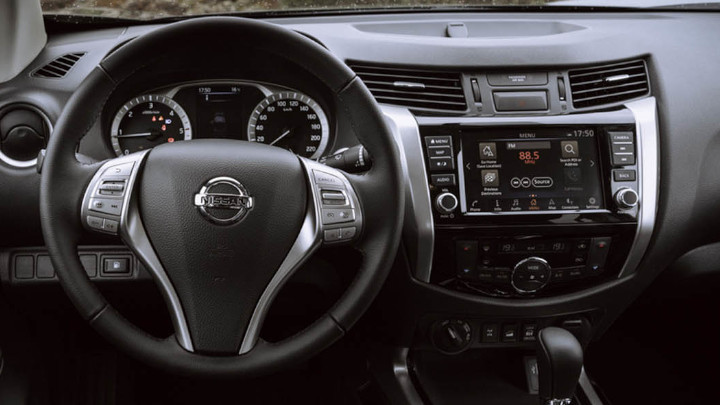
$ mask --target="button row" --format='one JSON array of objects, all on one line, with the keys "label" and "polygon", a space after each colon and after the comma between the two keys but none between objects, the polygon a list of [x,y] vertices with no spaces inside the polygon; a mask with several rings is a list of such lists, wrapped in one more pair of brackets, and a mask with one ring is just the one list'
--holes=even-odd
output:
[{"label": "button row", "polygon": [[626,131],[628,132],[609,132],[612,155],[612,162],[613,166],[619,166],[634,165],[636,161],[634,147],[634,136],[632,132]]},{"label": "button row", "polygon": [[480,343],[497,343],[501,342],[506,343],[510,343],[522,341],[525,342],[532,342],[536,340],[537,332],[538,331],[536,323],[526,323],[521,326],[517,323],[508,323],[502,324],[502,330],[500,330],[500,324],[496,323],[487,323],[482,325],[482,332],[480,338]]},{"label": "button row", "polygon": [[[100,253],[100,267],[98,267],[98,254],[82,253],[79,256],[80,262],[88,277],[93,278],[106,276],[113,277],[128,277],[133,275],[133,256],[122,252],[110,253]],[[13,263],[13,269],[12,273],[14,280],[48,280],[57,278],[55,270],[48,254],[38,254],[24,253],[16,255]]]},{"label": "button row", "polygon": [[452,155],[453,151],[452,144],[452,137],[448,135],[443,136],[429,136],[424,138],[427,153],[429,160],[429,171],[443,171],[454,170],[455,167]]},{"label": "button row", "polygon": [[355,237],[357,231],[357,227],[346,227],[344,228],[338,228],[326,230],[324,232],[324,241],[326,242],[345,241],[350,240]]},{"label": "button row", "polygon": [[107,219],[94,216],[87,216],[86,220],[89,227],[93,229],[100,230],[112,233],[118,233],[118,228],[119,222],[115,220]]}]

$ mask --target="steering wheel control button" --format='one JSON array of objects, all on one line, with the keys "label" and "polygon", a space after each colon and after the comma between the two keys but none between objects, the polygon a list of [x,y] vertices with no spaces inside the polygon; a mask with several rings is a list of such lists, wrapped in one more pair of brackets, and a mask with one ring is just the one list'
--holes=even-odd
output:
[{"label": "steering wheel control button", "polygon": [[349,240],[353,238],[354,238],[357,232],[357,228],[355,227],[348,227],[344,228],[341,228],[341,239],[344,240]]},{"label": "steering wheel control button", "polygon": [[98,194],[105,196],[122,196],[125,189],[125,180],[104,180],[98,188]]},{"label": "steering wheel control button", "polygon": [[321,190],[322,204],[325,205],[337,205],[341,206],[348,205],[347,197],[346,197],[345,193],[339,190]]},{"label": "steering wheel control button", "polygon": [[338,228],[334,229],[324,230],[324,241],[327,242],[331,242],[338,241],[342,240],[342,230],[341,228]]},{"label": "steering wheel control button", "polygon": [[324,225],[327,225],[340,223],[351,222],[355,220],[355,214],[353,209],[322,209],[322,221]]},{"label": "steering wheel control button", "polygon": [[134,162],[126,163],[109,167],[103,173],[104,176],[130,176],[132,172],[134,166]]},{"label": "steering wheel control button", "polygon": [[120,275],[125,275],[131,273],[130,263],[130,259],[126,257],[120,258],[103,258],[103,265],[102,270],[103,274]]},{"label": "steering wheel control button", "polygon": [[106,231],[115,234],[119,231],[118,230],[119,222],[114,220],[109,219],[105,219],[104,222],[103,227],[102,229]]},{"label": "steering wheel control button", "polygon": [[333,175],[317,170],[313,170],[314,179],[316,184],[321,185],[328,185],[341,187],[345,188],[345,185],[341,179]]},{"label": "steering wheel control button", "polygon": [[92,198],[90,205],[90,210],[107,214],[112,215],[120,216],[122,212],[122,200],[118,199],[110,199]]},{"label": "steering wheel control button", "polygon": [[549,282],[551,273],[550,267],[544,259],[537,257],[530,257],[517,263],[512,273],[511,282],[515,290],[520,293],[533,293],[539,291]]},{"label": "steering wheel control button", "polygon": [[93,216],[87,216],[87,224],[90,228],[99,230],[103,230],[104,226],[104,219],[102,218],[97,217]]}]

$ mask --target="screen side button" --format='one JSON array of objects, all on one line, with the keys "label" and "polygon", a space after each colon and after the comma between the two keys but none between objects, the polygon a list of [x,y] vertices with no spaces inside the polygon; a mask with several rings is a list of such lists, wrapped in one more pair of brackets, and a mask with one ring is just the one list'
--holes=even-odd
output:
[{"label": "screen side button", "polygon": [[455,174],[432,174],[431,177],[431,184],[437,187],[450,186],[456,186],[456,181]]},{"label": "screen side button", "polygon": [[613,177],[614,181],[619,182],[624,182],[635,181],[636,179],[636,171],[634,170],[623,170],[615,169],[617,170],[613,170]]}]

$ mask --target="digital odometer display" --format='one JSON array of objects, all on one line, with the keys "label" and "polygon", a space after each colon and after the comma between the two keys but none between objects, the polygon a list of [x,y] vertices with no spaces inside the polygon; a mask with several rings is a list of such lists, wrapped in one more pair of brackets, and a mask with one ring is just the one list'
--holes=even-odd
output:
[{"label": "digital odometer display", "polygon": [[501,129],[495,128],[464,133],[462,137],[463,165],[460,169],[464,178],[465,199],[464,203],[465,211],[471,213],[597,210],[604,209],[604,203],[598,155],[598,142],[594,128],[554,128],[537,129]]}]

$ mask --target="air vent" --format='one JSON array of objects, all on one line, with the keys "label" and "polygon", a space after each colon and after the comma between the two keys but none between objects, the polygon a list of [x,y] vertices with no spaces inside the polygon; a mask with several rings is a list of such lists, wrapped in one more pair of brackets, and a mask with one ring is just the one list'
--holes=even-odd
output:
[{"label": "air vent", "polygon": [[571,70],[569,74],[570,85],[574,108],[581,108],[616,103],[644,96],[649,94],[649,83],[645,62],[640,60],[581,69]]},{"label": "air vent", "polygon": [[414,109],[463,112],[467,109],[466,99],[463,91],[460,74],[456,73],[413,69],[409,68],[388,67],[354,64],[349,66],[360,77],[378,102],[382,103],[406,106]]},{"label": "air vent", "polygon": [[32,73],[32,77],[47,78],[63,78],[72,68],[85,54],[84,52],[82,53],[73,53],[64,55],[56,59]]}]

